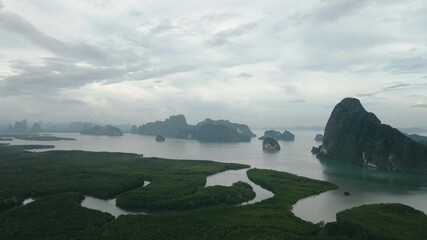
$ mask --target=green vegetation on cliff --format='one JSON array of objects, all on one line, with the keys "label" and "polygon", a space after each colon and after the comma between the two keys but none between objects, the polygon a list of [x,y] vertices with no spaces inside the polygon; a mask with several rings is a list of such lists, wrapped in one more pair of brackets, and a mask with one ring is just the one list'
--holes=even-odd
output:
[{"label": "green vegetation on cliff", "polygon": [[326,159],[334,159],[383,169],[427,174],[427,146],[421,144],[416,142],[398,130],[388,125],[384,124],[372,113],[365,110],[359,100],[354,98],[346,98],[336,105],[326,125],[323,143],[318,151],[317,156]]}]

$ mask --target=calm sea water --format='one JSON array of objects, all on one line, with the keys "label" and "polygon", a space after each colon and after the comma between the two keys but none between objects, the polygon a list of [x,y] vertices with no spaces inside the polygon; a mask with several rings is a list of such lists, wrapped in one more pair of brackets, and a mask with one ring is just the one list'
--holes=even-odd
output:
[{"label": "calm sea water", "polygon": [[[276,153],[267,153],[262,151],[261,141],[255,138],[249,143],[201,143],[197,141],[174,139],[168,139],[161,143],[155,141],[153,136],[147,136],[127,134],[121,137],[95,136],[89,136],[72,133],[54,133],[55,136],[76,138],[76,141],[43,142],[15,140],[11,144],[54,144],[56,150],[77,150],[137,153],[146,156],[150,156],[176,159],[213,160],[221,162],[232,162],[248,164],[255,168],[260,168],[280,170],[311,178],[333,182],[339,186],[338,190],[328,192],[301,200],[294,207],[294,213],[303,219],[314,222],[325,221],[334,221],[336,213],[342,210],[367,203],[394,202],[406,204],[427,213],[427,176],[423,175],[396,173],[353,165],[336,161],[329,161],[321,162],[310,153],[311,147],[319,145],[314,139],[315,135],[321,132],[311,131],[292,131],[296,136],[295,142],[280,142],[282,150]],[[351,196],[343,196],[345,191],[350,192]],[[261,135],[262,131],[258,131],[256,135]],[[233,177],[224,177],[233,181]]]}]

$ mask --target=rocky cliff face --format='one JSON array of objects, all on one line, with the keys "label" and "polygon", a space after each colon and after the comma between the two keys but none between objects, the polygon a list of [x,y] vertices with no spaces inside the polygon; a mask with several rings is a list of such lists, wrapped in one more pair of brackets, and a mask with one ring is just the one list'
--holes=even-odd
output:
[{"label": "rocky cliff face", "polygon": [[138,132],[139,134],[148,135],[162,135],[166,137],[175,138],[198,140],[202,142],[233,142],[250,141],[255,135],[251,131],[247,125],[235,123],[225,120],[217,120],[207,119],[195,125],[188,125],[184,116],[182,115],[175,115],[177,116],[172,116],[164,121],[159,121],[148,123],[139,127]]},{"label": "rocky cliff face", "polygon": [[278,131],[274,130],[269,130],[264,132],[264,135],[258,138],[259,140],[263,140],[267,138],[273,138],[277,140],[288,141],[294,141],[295,139],[295,135],[290,132],[286,130],[282,133]]},{"label": "rocky cliff face", "polygon": [[136,125],[132,125],[130,132],[133,134],[138,134],[138,127]]},{"label": "rocky cliff face", "polygon": [[322,134],[318,134],[316,135],[314,140],[317,141],[322,142],[323,140],[323,135]]},{"label": "rocky cliff face", "polygon": [[197,128],[195,129],[199,129],[204,125],[208,124],[215,125],[221,125],[226,127],[237,132],[239,134],[243,136],[251,138],[256,136],[249,128],[246,124],[233,123],[227,120],[213,120],[209,118],[208,118],[203,121],[199,123],[195,126]]},{"label": "rocky cliff face", "polygon": [[264,152],[265,151],[269,151],[274,152],[279,151],[281,150],[280,146],[278,142],[275,138],[271,137],[265,137],[262,144]]},{"label": "rocky cliff face", "polygon": [[155,139],[156,142],[164,142],[165,141],[165,137],[161,135],[157,135]]},{"label": "rocky cliff face", "polygon": [[148,123],[143,125],[138,128],[138,133],[144,135],[162,135],[166,137],[174,137],[180,132],[187,129],[189,127],[184,116],[185,115],[175,115],[177,116],[172,116],[167,119],[164,121],[159,121]]},{"label": "rocky cliff face", "polygon": [[323,142],[317,155],[319,158],[334,159],[384,169],[408,172],[427,173],[427,147],[414,141],[396,129],[384,124],[372,113],[366,111],[363,107],[358,99],[352,98],[346,98],[336,105],[326,125]]},{"label": "rocky cliff face", "polygon": [[278,137],[278,140],[289,141],[294,141],[295,139],[295,135],[290,132],[286,130]]},{"label": "rocky cliff face", "polygon": [[413,134],[409,135],[406,135],[410,138],[415,141],[424,145],[427,145],[427,138],[426,136],[422,136],[417,134]]},{"label": "rocky cliff face", "polygon": [[27,133],[29,129],[28,124],[26,120],[22,120],[24,121],[17,122],[15,123],[11,132],[16,133]]},{"label": "rocky cliff face", "polygon": [[116,136],[122,136],[123,134],[122,132],[119,128],[108,125],[104,127],[97,125],[94,126],[94,127],[87,129],[84,130],[80,133],[83,135],[97,135]]},{"label": "rocky cliff face", "polygon": [[278,131],[274,130],[268,130],[263,133],[265,134],[257,139],[262,140],[263,140],[267,138],[273,138],[277,140],[281,135],[282,134]]},{"label": "rocky cliff face", "polygon": [[34,123],[31,128],[29,132],[32,133],[40,133],[42,132],[42,128],[41,128],[40,124],[36,123]]},{"label": "rocky cliff face", "polygon": [[201,125],[199,129],[195,132],[195,139],[196,139],[202,142],[235,142],[250,141],[251,138],[247,136],[241,134],[235,130],[223,125],[213,124],[207,123],[202,125]]}]

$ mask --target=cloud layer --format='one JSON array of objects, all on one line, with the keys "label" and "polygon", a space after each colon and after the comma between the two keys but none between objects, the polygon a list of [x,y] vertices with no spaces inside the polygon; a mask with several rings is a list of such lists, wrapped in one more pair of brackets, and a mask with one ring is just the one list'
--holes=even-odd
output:
[{"label": "cloud layer", "polygon": [[334,104],[348,96],[360,97],[369,110],[375,112],[387,123],[398,126],[426,126],[427,82],[427,32],[425,32],[427,3],[423,0],[405,1],[390,0],[356,1],[351,0],[265,1],[181,1],[172,4],[168,1],[149,1],[125,0],[61,1],[45,0],[40,2],[4,0],[0,3],[0,103],[3,122],[23,118],[48,121],[86,120],[119,123],[141,123],[165,118],[173,114],[184,113],[192,124],[206,117],[228,119],[247,123],[254,127],[302,125],[324,125]]}]

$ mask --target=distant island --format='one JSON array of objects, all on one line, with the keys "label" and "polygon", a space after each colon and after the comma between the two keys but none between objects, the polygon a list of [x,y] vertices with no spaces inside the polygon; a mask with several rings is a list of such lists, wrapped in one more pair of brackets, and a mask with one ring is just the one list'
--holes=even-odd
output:
[{"label": "distant island", "polygon": [[325,159],[335,159],[341,161],[345,161],[371,167],[397,171],[419,173],[427,174],[427,146],[413,140],[409,137],[398,130],[388,125],[384,124],[372,113],[366,111],[358,99],[352,98],[346,98],[337,104],[331,114],[326,126],[322,145],[312,150],[318,158]]},{"label": "distant island", "polygon": [[12,126],[13,125],[8,125],[7,128],[2,132],[9,133],[40,133],[43,131],[39,123],[34,123],[30,129],[29,126],[26,120],[21,120],[23,121],[18,121]]},{"label": "distant island", "polygon": [[426,136],[422,136],[417,134],[409,134],[411,135],[406,135],[410,138],[415,141],[424,145],[427,145],[427,138]]},{"label": "distant island", "polygon": [[315,141],[319,141],[319,142],[323,141],[323,135],[321,134],[317,134],[314,139]]},{"label": "distant island", "polygon": [[262,146],[264,151],[272,152],[276,152],[281,150],[281,148],[278,142],[275,138],[271,137],[265,137],[263,141]]},{"label": "distant island", "polygon": [[163,121],[157,121],[148,123],[140,126],[141,127],[132,126],[131,132],[135,134],[148,135],[161,135],[166,137],[175,138],[195,140],[202,142],[245,142],[249,141],[256,136],[249,128],[247,125],[232,122],[225,120],[213,120],[208,118],[194,126],[188,124],[184,115],[176,115],[168,118]]},{"label": "distant island", "polygon": [[101,136],[99,135],[112,136],[122,136],[123,134],[121,130],[119,128],[108,125],[104,127],[99,125],[97,125],[91,128],[87,129],[86,129],[81,132],[82,135],[94,135]]},{"label": "distant island", "polygon": [[164,142],[165,141],[165,137],[161,135],[157,135],[155,139],[156,142]]},{"label": "distant island", "polygon": [[288,141],[294,141],[295,139],[295,135],[290,132],[291,131],[286,130],[282,133],[278,131],[274,130],[268,130],[263,133],[265,134],[257,139],[262,140],[263,140],[267,138],[273,138],[277,140]]}]

